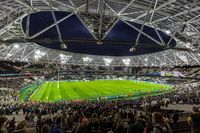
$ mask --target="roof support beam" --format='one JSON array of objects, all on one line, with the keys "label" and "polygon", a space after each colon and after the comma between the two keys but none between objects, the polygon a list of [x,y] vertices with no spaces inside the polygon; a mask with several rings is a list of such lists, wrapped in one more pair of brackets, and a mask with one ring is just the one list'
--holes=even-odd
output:
[{"label": "roof support beam", "polygon": [[104,39],[113,28],[117,23],[119,21],[119,17],[113,24],[110,28],[105,34],[102,39]]},{"label": "roof support beam", "polygon": [[[189,23],[195,23],[200,21],[200,18],[197,17],[200,17],[200,14],[191,19],[186,22]],[[196,19],[197,18],[199,19]]]},{"label": "roof support beam", "polygon": [[[30,39],[32,39],[42,34],[43,33],[56,25],[56,23],[55,23],[51,25],[37,33],[33,34],[35,35],[30,36]],[[75,13],[72,13],[67,16],[63,18],[58,21],[57,20],[57,24],[61,23],[62,22],[74,14]]]},{"label": "roof support beam", "polygon": [[116,15],[118,15],[116,11],[112,8],[110,6],[106,1],[107,0],[104,0],[104,2],[109,9]]},{"label": "roof support beam", "polygon": [[26,7],[31,9],[30,5],[29,5],[25,2],[21,0],[16,0],[14,1]]},{"label": "roof support beam", "polygon": [[[188,10],[185,10],[185,11],[177,13],[178,14],[171,15],[161,18],[160,18],[156,20],[152,21],[152,25],[154,23],[159,23],[157,22],[163,21],[167,19],[176,17],[187,14],[188,12]],[[189,11],[191,12],[194,12],[200,10],[200,6],[193,8]]]},{"label": "roof support beam", "polygon": [[12,48],[7,55],[6,54],[5,61],[8,57],[9,58],[16,53],[17,53],[23,49],[24,47],[24,46],[13,52],[12,52],[15,48],[14,49],[14,45],[12,45],[13,47]]},{"label": "roof support beam", "polygon": [[199,64],[199,61],[193,53],[189,54],[191,53],[187,52],[185,53],[188,55]]},{"label": "roof support beam", "polygon": [[27,39],[29,37],[29,33],[30,23],[30,11],[28,11],[28,13],[26,23],[26,33]]},{"label": "roof support beam", "polygon": [[[163,46],[163,44],[162,44],[158,41],[147,34],[141,31],[141,35],[142,33],[144,35],[155,42],[161,46]],[[140,32],[140,30],[136,27],[132,25],[126,21],[122,20],[124,22],[131,27],[139,32]]]},{"label": "roof support beam", "polygon": [[43,2],[51,8],[55,10],[59,10],[60,9],[53,7],[51,4],[50,6],[49,0],[48,1],[46,0],[42,0],[42,2]]},{"label": "roof support beam", "polygon": [[58,35],[58,38],[61,43],[63,42],[60,30],[56,17],[52,7],[52,3],[51,5],[50,0],[48,0],[49,2],[49,4],[51,11],[52,16],[55,24]]},{"label": "roof support beam", "polygon": [[73,9],[75,8],[71,6],[63,3],[61,1],[55,0],[50,0],[56,2],[61,5],[65,6],[69,8]]},{"label": "roof support beam", "polygon": [[98,35],[99,42],[102,38],[102,28],[103,20],[104,12],[104,8],[103,8],[105,3],[102,2],[104,1],[100,1],[100,13],[99,26],[98,34],[99,36]]},{"label": "roof support beam", "polygon": [[147,17],[151,9],[151,7],[153,3],[154,0],[152,0],[150,6],[149,4],[149,8],[147,14],[145,16],[143,23],[141,27],[138,35],[137,34],[137,38],[135,44],[136,45],[140,44],[139,43],[139,40],[141,35],[141,31],[142,33],[146,20],[147,22]]},{"label": "roof support beam", "polygon": [[163,55],[165,58],[166,60],[166,58],[172,63],[175,65],[176,63],[169,58],[169,57],[164,54]]},{"label": "roof support beam", "polygon": [[26,13],[22,15],[17,17],[16,19],[6,25],[2,28],[0,30],[0,35],[4,34],[13,24],[14,23],[20,20],[28,14]]},{"label": "roof support beam", "polygon": [[87,29],[90,33],[95,39],[96,40],[98,40],[98,38],[94,35],[92,31],[85,23],[80,17],[77,13],[76,15],[82,23]]},{"label": "roof support beam", "polygon": [[22,60],[24,60],[34,52],[37,50],[35,49],[33,49],[33,50],[23,57],[22,56]]},{"label": "roof support beam", "polygon": [[[74,7],[77,11],[82,8],[86,6],[86,4],[84,4],[76,8]],[[96,1],[97,0],[92,0],[91,2],[90,0],[88,4],[90,4]],[[98,0],[100,1],[102,0]],[[98,11],[98,10],[97,9],[97,11]]]},{"label": "roof support beam", "polygon": [[118,12],[118,15],[121,15],[132,3],[136,0],[133,0],[121,10]]},{"label": "roof support beam", "polygon": [[192,10],[194,5],[195,5],[195,4],[197,0],[194,0],[191,7],[189,8],[184,16],[184,17],[181,22],[179,26],[174,30],[174,32],[170,38],[170,39],[167,44],[168,46],[170,44],[173,39],[173,38],[178,31],[181,27],[185,21],[185,19],[189,13],[191,13]]},{"label": "roof support beam", "polygon": [[157,1],[155,2],[153,11],[149,22],[151,23],[152,20],[154,15],[155,11],[158,1],[159,0],[155,0]]},{"label": "roof support beam", "polygon": [[[156,8],[149,11],[149,13],[151,13],[161,9],[162,8],[176,1],[177,0],[170,0],[166,2]],[[135,20],[137,20],[145,16],[146,14],[147,16],[148,11],[144,13],[137,17]]]},{"label": "roof support beam", "polygon": [[23,51],[21,55],[20,61],[23,61],[23,57],[26,50],[27,45],[25,44]]}]

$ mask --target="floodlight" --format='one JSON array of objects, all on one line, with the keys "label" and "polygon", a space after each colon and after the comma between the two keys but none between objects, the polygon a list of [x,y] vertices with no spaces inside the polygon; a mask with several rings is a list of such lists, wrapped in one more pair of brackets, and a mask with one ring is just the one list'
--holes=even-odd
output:
[{"label": "floodlight", "polygon": [[188,41],[187,45],[191,45],[190,41],[189,43]]},{"label": "floodlight", "polygon": [[12,55],[9,53],[6,55],[9,57]]},{"label": "floodlight", "polygon": [[169,30],[164,31],[168,34],[170,34],[172,32]]},{"label": "floodlight", "polygon": [[67,45],[65,43],[61,43],[60,45],[61,49],[67,49]]},{"label": "floodlight", "polygon": [[129,65],[131,60],[128,58],[124,59],[122,59],[123,63],[127,66]]},{"label": "floodlight", "polygon": [[136,50],[136,48],[134,47],[132,47],[128,50],[131,52],[135,52]]},{"label": "floodlight", "polygon": [[15,43],[14,48],[19,48],[19,46],[20,45],[16,44]]},{"label": "floodlight", "polygon": [[104,61],[106,66],[109,66],[113,59],[109,58],[103,58]]},{"label": "floodlight", "polygon": [[35,54],[40,55],[41,54],[40,50],[36,50],[35,53]]},{"label": "floodlight", "polygon": [[35,60],[37,60],[43,57],[46,53],[40,50],[36,50],[35,53],[35,54],[34,56]]},{"label": "floodlight", "polygon": [[97,40],[97,44],[103,44],[103,42],[99,40],[98,42]]},{"label": "floodlight", "polygon": [[83,61],[86,62],[91,62],[92,60],[92,58],[88,57],[83,57]]},{"label": "floodlight", "polygon": [[73,56],[69,55],[59,54],[60,58],[60,60],[61,64],[64,64]]}]

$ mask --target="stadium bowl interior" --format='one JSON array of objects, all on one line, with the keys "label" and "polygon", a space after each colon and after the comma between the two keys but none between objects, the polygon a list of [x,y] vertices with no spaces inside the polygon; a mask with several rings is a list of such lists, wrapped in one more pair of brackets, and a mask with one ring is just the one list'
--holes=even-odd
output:
[{"label": "stadium bowl interior", "polygon": [[11,133],[23,132],[30,133],[132,133],[200,133],[200,90],[200,5],[200,0],[0,0],[0,122],[0,132]]}]

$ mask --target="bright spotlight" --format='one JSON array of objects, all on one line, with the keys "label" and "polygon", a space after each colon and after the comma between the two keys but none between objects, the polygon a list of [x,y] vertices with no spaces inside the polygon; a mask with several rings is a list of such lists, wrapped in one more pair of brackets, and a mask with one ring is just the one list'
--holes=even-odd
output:
[{"label": "bright spotlight", "polygon": [[113,59],[109,58],[103,58],[104,61],[106,66],[109,66]]},{"label": "bright spotlight", "polygon": [[164,31],[168,34],[170,34],[172,32],[169,30]]},{"label": "bright spotlight", "polygon": [[130,61],[132,61],[128,58],[124,59],[122,59],[123,63],[127,66],[130,65]]},{"label": "bright spotlight", "polygon": [[89,57],[83,57],[83,61],[86,62],[91,62],[93,60]]},{"label": "bright spotlight", "polygon": [[15,43],[14,48],[19,48],[19,46],[20,45],[16,44]]},{"label": "bright spotlight", "polygon": [[136,50],[136,48],[134,47],[132,47],[128,50],[131,52],[135,52]]},{"label": "bright spotlight", "polygon": [[9,57],[12,55],[9,53],[6,55]]},{"label": "bright spotlight", "polygon": [[192,44],[188,42],[187,45],[191,45]]},{"label": "bright spotlight", "polygon": [[65,43],[61,43],[60,45],[61,49],[67,49],[67,45]]},{"label": "bright spotlight", "polygon": [[98,42],[97,40],[97,44],[103,44],[103,42],[99,40]]},{"label": "bright spotlight", "polygon": [[39,49],[35,51],[35,55],[34,56],[35,60],[38,60],[43,57],[46,53],[42,51],[40,51]]},{"label": "bright spotlight", "polygon": [[60,60],[61,64],[64,64],[68,62],[66,61],[70,61],[68,60],[73,56],[69,55],[60,54],[59,57],[60,55]]}]

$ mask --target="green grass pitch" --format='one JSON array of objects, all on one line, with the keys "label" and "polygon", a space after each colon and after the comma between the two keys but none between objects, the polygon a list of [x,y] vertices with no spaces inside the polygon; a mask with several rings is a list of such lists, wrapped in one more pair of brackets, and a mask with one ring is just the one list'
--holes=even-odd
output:
[{"label": "green grass pitch", "polygon": [[74,100],[95,99],[100,98],[105,99],[109,99],[116,98],[121,96],[128,97],[133,97],[150,95],[159,93],[163,93],[172,90],[172,88],[170,85],[158,84],[154,83],[137,81],[125,80],[96,80],[92,81],[53,81],[45,82],[41,84],[34,84],[21,90],[19,94],[19,99],[22,101],[28,98],[32,101],[52,102],[66,100]]}]

